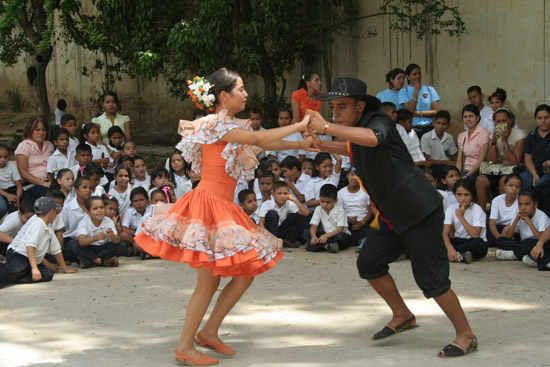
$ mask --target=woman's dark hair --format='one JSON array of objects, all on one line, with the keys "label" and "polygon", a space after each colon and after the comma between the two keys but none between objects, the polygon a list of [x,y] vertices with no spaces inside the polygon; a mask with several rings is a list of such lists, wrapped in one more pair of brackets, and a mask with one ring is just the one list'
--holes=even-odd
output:
[{"label": "woman's dark hair", "polygon": [[143,188],[143,187],[139,186],[131,190],[130,197],[131,202],[133,200],[135,196],[140,195],[144,196],[147,200],[149,199],[147,191]]},{"label": "woman's dark hair", "polygon": [[470,112],[474,114],[479,117],[480,116],[480,112],[478,107],[476,105],[472,104],[467,104],[469,105],[465,105],[462,110],[462,114],[463,116],[465,112]]},{"label": "woman's dark hair", "polygon": [[103,206],[104,204],[105,206],[103,198],[99,196],[91,196],[91,197],[85,200],[85,205],[87,210],[90,210],[92,203],[92,202],[97,201],[97,200],[102,202]]},{"label": "woman's dark hair", "polygon": [[108,91],[104,93],[101,98],[102,103],[104,103],[106,98],[110,96],[111,97],[113,98],[116,104],[118,109],[120,110],[121,106],[120,105],[120,101],[117,94],[113,91]]},{"label": "woman's dark hair", "polygon": [[511,120],[512,124],[511,126],[514,127],[516,123],[515,118],[515,116],[508,108],[502,107],[500,108],[499,108],[494,112],[492,116],[494,121],[496,116],[499,113],[503,113],[507,114],[508,118]]},{"label": "woman's dark hair", "polygon": [[37,125],[41,123],[43,125],[47,132],[49,131],[48,126],[43,116],[33,116],[33,117],[29,119],[25,126],[23,131],[23,135],[25,139],[30,139],[32,135],[33,130],[37,127]]},{"label": "woman's dark hair", "polygon": [[534,117],[536,118],[537,114],[542,111],[544,111],[550,114],[550,106],[546,104],[542,104],[537,106],[534,113]]},{"label": "woman's dark hair", "polygon": [[83,125],[81,129],[81,142],[84,143],[88,140],[86,140],[86,135],[87,135],[94,129],[98,129],[100,132],[100,127],[99,125],[95,123],[90,122],[83,124]]},{"label": "woman's dark hair", "polygon": [[307,91],[307,86],[306,82],[310,81],[313,79],[314,75],[319,75],[318,73],[314,72],[309,72],[302,75],[300,81],[299,81],[297,89],[306,89]]},{"label": "woman's dark hair", "polygon": [[408,64],[405,70],[405,73],[408,77],[415,69],[419,69],[421,70],[420,66],[414,63]]},{"label": "woman's dark hair", "polygon": [[519,193],[518,198],[521,196],[526,196],[530,198],[533,202],[538,203],[538,198],[535,192],[531,190],[523,190]]},{"label": "woman's dark hair", "polygon": [[456,193],[457,189],[461,187],[465,189],[470,193],[472,197],[472,201],[476,202],[477,198],[476,195],[475,180],[470,179],[466,178],[467,179],[459,179],[455,184],[453,188],[453,193],[457,194]]},{"label": "woman's dark hair", "polygon": [[124,131],[118,126],[114,125],[109,128],[107,134],[108,138],[110,138],[113,134],[118,133],[122,135],[124,139],[125,136]]},{"label": "woman's dark hair", "polygon": [[476,92],[482,95],[482,91],[481,87],[477,85],[472,85],[474,86],[470,86],[467,90],[467,94],[471,93],[472,92]]},{"label": "woman's dark hair", "polygon": [[496,88],[495,92],[494,92],[490,95],[489,100],[493,98],[497,98],[499,100],[503,103],[505,102],[507,97],[507,93],[504,89],[500,88]]},{"label": "woman's dark hair", "polygon": [[389,84],[390,88],[392,88],[393,87],[391,81],[396,78],[399,74],[405,74],[405,72],[403,69],[399,68],[394,68],[387,73],[385,77],[386,82]]},{"label": "woman's dark hair", "polygon": [[67,129],[64,128],[57,125],[56,125],[52,128],[51,135],[51,140],[54,141],[58,139],[61,135],[66,135],[68,138],[70,135]]},{"label": "woman's dark hair", "polygon": [[207,79],[211,85],[213,85],[209,92],[214,94],[215,98],[216,98],[215,103],[218,104],[219,102],[219,97],[220,93],[224,91],[229,93],[233,90],[236,85],[237,81],[240,76],[237,72],[228,69],[223,67],[210,74]]},{"label": "woman's dark hair", "polygon": [[131,182],[132,178],[132,173],[130,168],[124,165],[120,165],[116,167],[114,175],[115,179],[115,184],[116,182],[116,178],[121,170],[126,170],[128,174],[129,179]]}]

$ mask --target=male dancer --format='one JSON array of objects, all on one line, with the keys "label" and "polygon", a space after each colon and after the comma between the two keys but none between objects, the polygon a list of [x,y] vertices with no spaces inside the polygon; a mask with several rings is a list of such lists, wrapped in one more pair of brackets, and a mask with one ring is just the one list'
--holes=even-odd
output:
[{"label": "male dancer", "polygon": [[[393,319],[372,338],[378,340],[416,327],[416,319],[404,302],[388,270],[388,264],[397,259],[405,248],[410,256],[414,278],[426,297],[433,297],[453,324],[456,334],[455,340],[440,351],[439,357],[453,357],[465,355],[477,349],[477,339],[470,327],[456,295],[450,287],[448,259],[442,237],[442,231],[444,215],[440,196],[415,166],[392,121],[379,110],[380,101],[366,94],[367,86],[363,81],[351,78],[337,78],[327,95],[318,95],[319,99],[329,101],[335,123],[326,122],[315,110],[306,112],[311,116],[310,129],[312,133],[332,135],[341,141],[327,142],[317,141],[319,150],[350,155],[361,179],[387,225],[379,230],[371,230],[357,260],[357,265],[360,276],[366,279],[393,311]],[[349,150],[346,141],[351,143]]]}]

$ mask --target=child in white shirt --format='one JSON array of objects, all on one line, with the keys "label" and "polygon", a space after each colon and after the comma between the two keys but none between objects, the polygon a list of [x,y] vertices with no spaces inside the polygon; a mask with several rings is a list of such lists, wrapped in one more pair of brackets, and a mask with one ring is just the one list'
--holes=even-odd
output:
[{"label": "child in white shirt", "polygon": [[122,222],[124,219],[124,215],[131,204],[130,195],[132,188],[130,184],[131,178],[131,173],[130,169],[124,166],[118,166],[115,172],[115,183],[114,187],[109,190],[108,196],[114,198],[118,201],[119,208],[119,212],[122,217]]},{"label": "child in white shirt", "polygon": [[337,204],[337,187],[331,184],[326,184],[321,187],[319,197],[320,204],[316,207],[310,222],[310,238],[305,250],[314,252],[327,251],[334,253],[338,252],[352,245],[352,240],[348,225],[347,216],[342,206]]},{"label": "child in white shirt", "polygon": [[133,187],[142,187],[147,190],[149,190],[151,183],[151,178],[147,171],[147,166],[146,168],[145,160],[141,156],[137,156],[134,158],[133,175]]},{"label": "child in white shirt", "polygon": [[123,153],[123,147],[125,139],[125,135],[122,129],[119,126],[115,125],[108,129],[107,134],[109,142],[107,146],[109,153],[114,161],[118,161],[122,157]]},{"label": "child in white shirt", "polygon": [[131,205],[123,216],[121,238],[125,242],[134,246],[134,237],[141,225],[142,221],[148,210],[150,210],[149,205],[149,198],[146,190],[140,186],[132,189],[130,196]]},{"label": "child in white shirt", "polygon": [[506,238],[503,233],[504,227],[511,225],[517,215],[519,210],[518,205],[518,195],[522,186],[522,180],[517,174],[512,174],[505,177],[504,182],[504,193],[494,198],[491,203],[491,207],[488,224],[489,228],[488,237],[489,246],[498,246],[498,242],[501,237]]},{"label": "child in white shirt", "polygon": [[475,187],[471,181],[460,179],[455,185],[454,190],[458,203],[450,206],[445,212],[443,238],[447,251],[449,260],[455,262],[463,261],[470,264],[474,260],[481,259],[487,255],[486,231],[486,215],[480,206],[474,203]]},{"label": "child in white shirt", "polygon": [[405,109],[401,109],[397,111],[397,121],[396,128],[412,159],[417,166],[423,166],[426,164],[426,160],[420,148],[420,142],[418,137],[414,129],[412,128],[413,114],[409,111]]},{"label": "child in white shirt", "polygon": [[118,266],[118,259],[114,256],[115,252],[114,246],[121,242],[115,225],[113,221],[105,215],[103,199],[99,197],[94,196],[86,201],[86,206],[88,213],[82,220],[79,225],[77,232],[78,244],[77,257],[82,268],[88,268],[94,266],[105,266],[114,267]]},{"label": "child in white shirt", "polygon": [[338,191],[338,203],[342,205],[346,214],[348,223],[348,228],[351,233],[353,243],[356,244],[367,236],[368,224],[372,218],[372,213],[370,209],[370,197],[362,187],[354,169],[352,168],[347,175],[348,185]]},{"label": "child in white shirt", "polygon": [[[497,259],[502,260],[521,260],[528,265],[533,266],[537,266],[537,262],[530,256],[530,252],[537,243],[542,234],[550,225],[550,220],[546,214],[537,208],[538,203],[535,194],[530,191],[522,191],[518,197],[518,213],[511,224],[503,229],[503,234],[508,239],[499,239],[496,255]],[[520,240],[513,239],[515,233],[519,233]]]},{"label": "child in white shirt", "polygon": [[0,145],[0,219],[9,211],[14,211],[23,194],[23,190],[21,178],[15,162],[7,160],[11,157],[10,150],[7,146]]},{"label": "child in white shirt", "polygon": [[28,220],[28,219],[34,215],[33,206],[31,200],[23,200],[20,205],[19,210],[11,213],[5,216],[0,226],[0,254],[5,255],[8,246],[21,228]]},{"label": "child in white shirt", "polygon": [[48,158],[47,167],[47,172],[49,175],[51,183],[53,182],[57,172],[62,169],[67,169],[74,166],[76,163],[75,156],[76,152],[69,150],[69,133],[65,128],[55,127],[52,136],[52,140],[56,148],[52,155]]},{"label": "child in white shirt", "polygon": [[455,196],[453,190],[456,183],[460,178],[459,172],[457,168],[453,166],[444,166],[442,173],[441,180],[441,185],[445,188],[441,190],[439,189],[437,190],[442,197],[443,201],[443,207],[446,211],[450,206],[454,204],[458,204]]},{"label": "child in white shirt", "polygon": [[192,190],[192,183],[188,175],[190,167],[183,159],[180,152],[176,151],[170,157],[170,173],[172,177],[172,181],[174,182],[174,192],[177,200],[181,197],[186,193]]},{"label": "child in white shirt", "polygon": [[34,204],[34,209],[35,215],[30,218],[23,226],[12,241],[7,250],[6,263],[0,265],[0,287],[17,283],[43,282],[52,281],[54,273],[50,270],[42,263],[45,256],[48,253],[54,256],[61,269],[65,273],[75,273],[76,269],[66,266],[60,245],[52,229],[51,224],[58,214],[59,208],[53,199],[48,197],[40,197]]},{"label": "child in white shirt", "polygon": [[76,258],[78,243],[77,234],[80,222],[86,215],[86,202],[91,196],[91,186],[90,179],[86,176],[80,176],[75,181],[75,196],[71,199],[65,202],[61,213],[65,227],[64,233],[63,252],[65,258],[70,261],[77,261],[77,256]]},{"label": "child in white shirt", "polygon": [[311,179],[311,177],[306,174],[302,172],[302,164],[296,157],[292,156],[287,156],[281,163],[281,168],[286,181],[291,191],[291,194],[295,197],[301,202],[305,202],[305,195],[306,189]]},{"label": "child in white shirt", "polygon": [[79,140],[76,136],[78,129],[76,118],[70,114],[65,114],[61,119],[61,127],[67,130],[69,134],[69,140],[68,151],[75,155],[76,155],[76,148],[79,144]]},{"label": "child in white shirt", "polygon": [[255,194],[252,190],[248,189],[243,189],[245,190],[240,191],[238,195],[238,200],[241,207],[254,223],[259,224],[259,214],[258,209],[259,209]]},{"label": "child in white shirt", "polygon": [[98,124],[92,123],[88,123],[84,125],[82,130],[82,134],[86,144],[90,146],[92,155],[92,163],[98,164],[98,165],[107,170],[112,168],[114,164],[112,159],[107,148],[101,140],[100,128]]},{"label": "child in white shirt", "polygon": [[70,169],[64,168],[58,171],[54,177],[56,182],[59,189],[65,196],[65,200],[68,201],[72,199],[75,195],[74,184],[74,174]]},{"label": "child in white shirt", "polygon": [[315,157],[315,165],[316,175],[312,177],[308,184],[305,195],[306,204],[308,208],[312,209],[319,205],[320,199],[320,190],[323,185],[328,184],[332,184],[337,188],[340,180],[341,166],[342,161],[341,156],[337,155],[337,164],[333,167],[332,159],[329,153],[318,153]]},{"label": "child in white shirt", "polygon": [[259,225],[265,228],[275,236],[283,239],[283,246],[288,247],[299,247],[304,225],[304,218],[310,214],[305,206],[300,203],[297,199],[290,195],[290,191],[286,182],[278,181],[273,184],[273,198],[262,203],[259,210]]}]

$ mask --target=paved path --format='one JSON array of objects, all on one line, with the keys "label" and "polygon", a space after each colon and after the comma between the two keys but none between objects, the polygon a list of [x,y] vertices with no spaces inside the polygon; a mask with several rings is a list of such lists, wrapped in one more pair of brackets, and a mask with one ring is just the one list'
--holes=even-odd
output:
[{"label": "paved path", "polygon": [[[355,271],[353,250],[337,254],[309,254],[300,249],[286,255],[279,267],[259,278],[226,321],[222,337],[239,351],[238,358],[223,361],[221,366],[249,366],[262,367],[285,366],[301,367],[358,366],[515,366],[550,366],[550,273],[528,269],[518,262],[499,263],[489,260],[469,265],[452,265],[452,279],[479,337],[482,350],[464,359],[443,361],[435,357],[438,349],[452,339],[450,325],[432,301],[425,300],[413,282],[408,261],[393,264],[392,270],[421,327],[382,342],[373,343],[369,337],[388,320],[389,314],[385,306]],[[158,260],[123,259],[118,269],[88,269],[73,275],[57,275],[50,284],[23,285],[0,290],[0,367],[34,366],[101,367],[174,366],[172,354],[182,323],[185,304],[193,289],[194,273],[187,267]]]}]

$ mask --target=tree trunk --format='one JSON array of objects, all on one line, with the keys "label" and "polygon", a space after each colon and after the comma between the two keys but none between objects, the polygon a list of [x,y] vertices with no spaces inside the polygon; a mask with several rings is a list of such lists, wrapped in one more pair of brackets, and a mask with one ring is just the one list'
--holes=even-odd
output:
[{"label": "tree trunk", "polygon": [[29,82],[32,90],[33,98],[33,112],[39,115],[44,116],[46,121],[49,123],[52,119],[50,106],[48,98],[48,94],[46,80],[46,72],[48,64],[51,59],[52,50],[50,47],[49,49],[40,54],[33,56],[33,62],[29,69],[34,69],[34,79],[29,78]]}]

